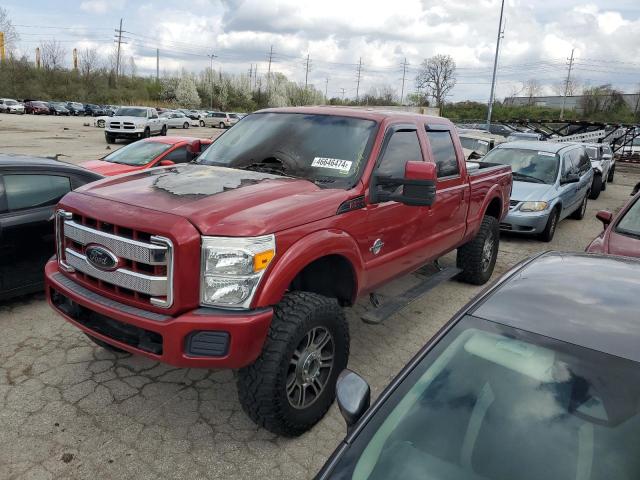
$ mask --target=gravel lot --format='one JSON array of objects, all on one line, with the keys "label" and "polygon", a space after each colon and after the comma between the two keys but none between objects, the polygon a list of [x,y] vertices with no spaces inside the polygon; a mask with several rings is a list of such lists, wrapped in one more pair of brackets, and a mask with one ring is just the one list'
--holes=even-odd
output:
[{"label": "gravel lot", "polygon": [[[0,305],[0,478],[112,478],[123,479],[230,478],[254,479],[311,478],[346,432],[336,404],[311,432],[295,439],[280,438],[255,426],[242,412],[236,394],[233,372],[171,368],[143,358],[111,354],[93,345],[80,332],[52,313],[41,294],[22,298]],[[374,397],[429,338],[481,288],[449,281],[422,297],[381,326],[362,324],[358,315],[370,306],[365,298],[348,311],[352,338],[350,366],[370,381]],[[73,163],[97,158],[108,152],[101,129],[82,125],[92,119],[0,115],[0,152],[42,155],[62,153]],[[630,190],[640,179],[640,168],[618,164],[615,182],[595,201],[589,201],[587,215],[583,221],[566,220],[561,223],[552,244],[516,237],[503,237],[494,279],[532,253],[550,249],[580,252],[602,229],[594,214],[599,209],[617,210],[629,197]],[[379,292],[385,297],[417,280],[416,274],[400,280]],[[219,135],[220,131],[208,128],[169,131],[174,134],[197,136]],[[451,254],[442,263],[450,263],[455,259]]]}]

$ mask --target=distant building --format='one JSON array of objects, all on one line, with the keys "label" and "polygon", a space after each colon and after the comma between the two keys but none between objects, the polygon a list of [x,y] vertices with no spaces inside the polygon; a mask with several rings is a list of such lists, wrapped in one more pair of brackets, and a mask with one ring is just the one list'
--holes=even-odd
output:
[{"label": "distant building", "polygon": [[[559,109],[562,107],[563,96],[539,96],[537,97],[509,97],[505,98],[504,105],[519,106],[535,106]],[[582,114],[582,94],[575,96],[566,96],[565,110],[575,111]],[[623,99],[633,112],[639,104],[639,94],[622,94]]]}]

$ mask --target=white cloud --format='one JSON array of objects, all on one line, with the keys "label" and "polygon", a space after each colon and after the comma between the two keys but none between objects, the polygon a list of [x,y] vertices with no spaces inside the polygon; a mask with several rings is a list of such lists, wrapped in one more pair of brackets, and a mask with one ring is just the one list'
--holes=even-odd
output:
[{"label": "white cloud", "polygon": [[108,12],[113,10],[120,9],[124,6],[124,0],[85,0],[80,3],[80,9],[87,12],[97,14],[104,14]]}]

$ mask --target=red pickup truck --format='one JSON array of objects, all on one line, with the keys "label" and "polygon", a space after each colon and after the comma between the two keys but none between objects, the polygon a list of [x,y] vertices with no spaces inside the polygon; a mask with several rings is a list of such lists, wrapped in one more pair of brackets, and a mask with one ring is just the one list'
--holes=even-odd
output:
[{"label": "red pickup truck", "polygon": [[[64,196],[56,211],[57,258],[46,265],[47,295],[52,307],[102,347],[143,355],[178,367],[238,368],[237,383],[242,408],[257,423],[278,434],[298,435],[311,427],[324,415],[334,399],[337,375],[346,367],[349,354],[349,328],[342,307],[352,305],[357,298],[456,249],[458,279],[478,285],[489,280],[498,252],[499,222],[508,211],[512,181],[510,167],[477,163],[469,174],[455,127],[446,119],[413,114],[332,107],[265,109],[245,118],[219,138],[192,163],[151,169],[93,183]],[[415,298],[421,287],[399,298]],[[397,310],[409,300],[389,304]]]}]

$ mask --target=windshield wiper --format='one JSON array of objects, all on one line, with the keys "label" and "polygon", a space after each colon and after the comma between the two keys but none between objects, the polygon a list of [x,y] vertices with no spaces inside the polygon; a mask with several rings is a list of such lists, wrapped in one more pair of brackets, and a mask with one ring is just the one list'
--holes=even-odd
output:
[{"label": "windshield wiper", "polygon": [[241,167],[234,167],[243,170],[253,171],[278,175],[286,177],[299,179],[299,177],[289,174],[285,172],[281,164],[279,169],[277,163],[271,163],[257,162]]},{"label": "windshield wiper", "polygon": [[536,177],[524,174],[517,172],[512,172],[513,177],[518,177],[526,181],[532,181],[536,183],[545,183],[544,180],[540,179]]}]

